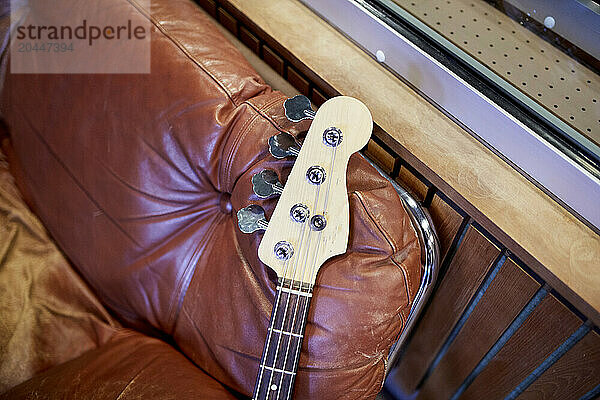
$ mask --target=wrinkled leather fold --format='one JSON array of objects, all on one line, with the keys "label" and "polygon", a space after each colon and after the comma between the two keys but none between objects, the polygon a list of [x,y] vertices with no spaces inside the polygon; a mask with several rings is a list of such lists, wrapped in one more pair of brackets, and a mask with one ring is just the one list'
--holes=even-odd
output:
[{"label": "wrinkled leather fold", "polygon": [[33,399],[44,400],[58,399],[115,400],[153,399],[160,400],[185,400],[189,399],[218,400],[236,400],[235,396],[220,384],[195,366],[168,344],[132,331],[121,330],[100,348],[92,350],[73,360],[57,366],[14,388],[0,395],[1,400]]},{"label": "wrinkled leather fold", "polygon": [[[117,329],[118,325],[90,289],[82,280],[49,237],[42,224],[24,203],[11,175],[4,154],[0,150],[0,393],[26,380],[47,369],[70,360],[107,342]],[[6,139],[4,147],[9,150]]]}]

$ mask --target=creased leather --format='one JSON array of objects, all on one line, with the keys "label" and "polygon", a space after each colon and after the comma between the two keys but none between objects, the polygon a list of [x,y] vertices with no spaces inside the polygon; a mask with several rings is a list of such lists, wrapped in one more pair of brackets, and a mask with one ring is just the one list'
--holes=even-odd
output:
[{"label": "creased leather", "polygon": [[100,348],[92,350],[73,360],[57,366],[14,388],[0,396],[1,400],[33,399],[40,400],[67,399],[105,400],[133,400],[144,399],[167,400],[236,400],[235,396],[220,384],[195,366],[168,344],[132,331],[121,330]]},{"label": "creased leather", "polygon": [[[272,91],[199,9],[187,0],[153,0],[151,18],[153,23],[151,75],[7,75],[0,107],[13,135],[16,156],[22,166],[20,185],[30,194],[32,205],[65,253],[106,304],[133,328],[170,334],[181,350],[202,369],[225,385],[249,396],[252,391],[274,296],[273,274],[256,258],[260,235],[243,235],[237,230],[236,211],[252,202],[261,204],[270,216],[277,200],[260,200],[251,193],[250,176],[264,168],[274,168],[285,181],[293,160],[275,160],[267,153],[267,138],[285,130],[297,136],[308,128],[309,122],[294,124],[284,118],[282,94]],[[409,218],[392,186],[362,159],[353,156],[348,171],[351,226],[348,252],[327,262],[320,271],[311,308],[296,387],[296,398],[343,399],[373,398],[380,389],[388,350],[402,328],[420,280],[420,246]],[[108,0],[128,12],[137,12],[122,0]]]},{"label": "creased leather", "polygon": [[0,393],[20,383],[49,368],[74,358],[107,342],[113,334],[118,325],[103,307],[87,285],[80,278],[54,244],[41,223],[29,210],[24,203],[8,169],[4,154],[0,150]]}]

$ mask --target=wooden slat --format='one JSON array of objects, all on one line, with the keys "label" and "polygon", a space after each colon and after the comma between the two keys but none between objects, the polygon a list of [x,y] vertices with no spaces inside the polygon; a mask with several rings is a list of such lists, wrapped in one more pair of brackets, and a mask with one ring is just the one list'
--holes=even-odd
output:
[{"label": "wooden slat", "polygon": [[520,383],[583,323],[579,318],[552,295],[547,295],[512,337],[508,341],[467,389],[460,398],[462,400],[499,399],[503,398],[508,394]]},{"label": "wooden slat", "polygon": [[284,60],[280,57],[271,49],[265,45],[263,47],[263,60],[280,75],[284,75]]},{"label": "wooden slat", "polygon": [[212,0],[196,0],[197,3],[210,15],[215,18],[216,18],[217,7],[214,1]]},{"label": "wooden slat", "polygon": [[454,239],[463,220],[463,217],[453,208],[440,197],[436,194],[433,198],[431,205],[428,209],[438,236],[440,244],[440,259],[443,260],[451,244]]},{"label": "wooden slat", "polygon": [[508,327],[540,287],[540,284],[509,259],[503,265],[444,356],[425,383],[419,393],[418,400],[431,399],[447,399],[453,394]]},{"label": "wooden slat", "polygon": [[305,79],[293,68],[288,66],[287,71],[287,79],[302,95],[308,96],[310,88],[309,82]]},{"label": "wooden slat", "polygon": [[258,38],[257,38],[250,32],[244,27],[240,27],[240,34],[239,38],[244,45],[245,45],[256,54],[259,54],[260,50],[260,42]]},{"label": "wooden slat", "polygon": [[458,320],[472,297],[483,280],[494,260],[498,257],[500,250],[475,228],[470,226],[463,241],[451,263],[445,276],[426,311],[422,321],[417,327],[396,372],[394,379],[406,394],[413,392],[447,337],[451,330]]},{"label": "wooden slat", "polygon": [[386,151],[373,140],[371,139],[368,143],[366,151],[366,155],[372,160],[388,174],[390,174],[394,166],[395,160],[393,156]]},{"label": "wooden slat", "polygon": [[580,398],[595,387],[600,384],[600,336],[594,332],[590,332],[585,337],[566,353],[551,367],[545,372],[516,399],[519,400],[538,400],[553,399],[574,400]]},{"label": "wooden slat", "polygon": [[317,89],[313,89],[311,99],[312,103],[318,106],[322,105],[327,99],[327,97]]},{"label": "wooden slat", "polygon": [[402,167],[396,180],[400,184],[410,190],[415,196],[418,201],[423,201],[427,195],[428,187],[425,183],[418,178],[406,167]]},{"label": "wooden slat", "polygon": [[236,36],[237,36],[238,32],[238,27],[237,20],[226,11],[220,8],[218,10],[218,21],[229,31]]}]

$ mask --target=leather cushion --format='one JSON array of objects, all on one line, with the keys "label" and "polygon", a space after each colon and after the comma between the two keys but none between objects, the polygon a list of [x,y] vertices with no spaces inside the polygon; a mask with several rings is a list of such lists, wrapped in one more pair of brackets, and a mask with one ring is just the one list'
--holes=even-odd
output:
[{"label": "leather cushion", "polygon": [[236,400],[235,396],[215,380],[192,364],[182,355],[166,343],[139,334],[133,331],[123,330],[115,334],[103,347],[90,351],[73,360],[50,369],[38,375],[34,378],[0,395],[0,399],[26,399],[49,400],[53,399],[122,400],[153,399],[160,400],[181,400],[192,399],[215,400]]},{"label": "leather cushion", "polygon": [[[39,220],[25,205],[8,170],[4,154],[0,150],[0,393],[22,382],[47,369],[72,359],[103,344],[110,339],[118,325],[56,247]],[[10,150],[6,139],[1,141],[5,149]]]}]

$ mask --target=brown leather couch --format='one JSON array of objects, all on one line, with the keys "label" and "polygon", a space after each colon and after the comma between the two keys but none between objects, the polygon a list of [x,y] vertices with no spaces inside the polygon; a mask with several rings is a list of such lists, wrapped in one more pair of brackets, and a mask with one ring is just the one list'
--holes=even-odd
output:
[{"label": "brown leather couch", "polygon": [[[117,13],[130,13],[132,18],[151,18],[151,74],[30,75],[5,73],[0,100],[0,110],[9,137],[2,144],[20,192],[35,216],[24,206],[5,169],[3,173],[0,236],[0,319],[8,322],[0,326],[0,398],[95,398],[219,399],[251,396],[275,294],[274,275],[256,257],[261,234],[243,235],[237,227],[236,211],[251,203],[262,205],[269,216],[278,199],[261,200],[252,193],[250,176],[268,167],[286,177],[294,160],[275,160],[267,150],[267,138],[284,131],[300,137],[310,122],[293,123],[284,118],[282,93],[273,92],[197,6],[187,0],[155,0],[149,13],[134,7],[134,0],[104,0]],[[330,259],[321,269],[313,295],[294,396],[299,399],[373,399],[382,387],[388,352],[406,322],[421,277],[420,246],[409,217],[393,187],[358,154],[351,159],[348,172],[351,229],[347,254]],[[55,249],[36,215],[68,260]]]}]

